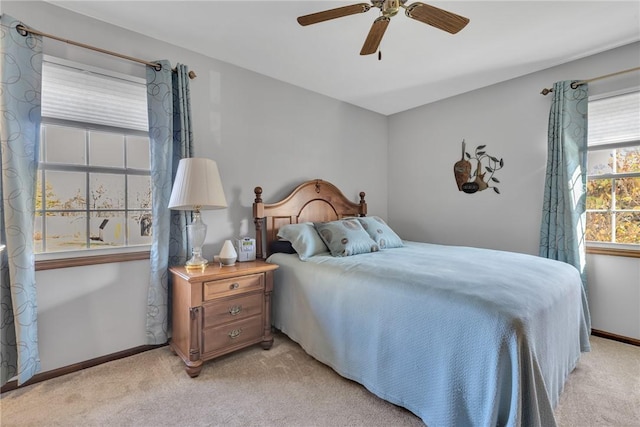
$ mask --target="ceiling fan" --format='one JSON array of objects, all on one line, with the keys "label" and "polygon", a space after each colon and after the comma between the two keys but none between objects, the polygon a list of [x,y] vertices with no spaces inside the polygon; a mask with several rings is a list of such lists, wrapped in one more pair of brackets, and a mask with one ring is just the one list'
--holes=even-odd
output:
[{"label": "ceiling fan", "polygon": [[464,28],[469,22],[468,18],[447,11],[421,2],[415,2],[409,5],[404,5],[408,0],[371,0],[371,4],[362,3],[345,6],[297,17],[298,24],[305,26],[342,17],[369,11],[372,6],[380,9],[381,15],[375,19],[359,55],[368,55],[376,52],[391,18],[397,14],[400,8],[404,8],[406,16],[450,33],[455,34]]}]

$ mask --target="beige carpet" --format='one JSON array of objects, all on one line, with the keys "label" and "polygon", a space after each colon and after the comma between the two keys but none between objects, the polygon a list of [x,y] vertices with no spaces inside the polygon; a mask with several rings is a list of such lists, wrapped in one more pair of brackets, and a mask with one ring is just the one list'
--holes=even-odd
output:
[{"label": "beige carpet", "polygon": [[[423,426],[422,422],[410,412],[381,400],[356,383],[344,379],[310,357],[296,344],[281,334],[277,334],[273,348],[267,352],[256,346],[206,363],[199,378],[191,379],[185,373],[180,359],[164,347],[5,393],[0,397],[1,427],[18,426],[318,426]],[[592,336],[592,352],[584,355],[569,379],[556,412],[559,426],[640,426],[640,348]]]}]

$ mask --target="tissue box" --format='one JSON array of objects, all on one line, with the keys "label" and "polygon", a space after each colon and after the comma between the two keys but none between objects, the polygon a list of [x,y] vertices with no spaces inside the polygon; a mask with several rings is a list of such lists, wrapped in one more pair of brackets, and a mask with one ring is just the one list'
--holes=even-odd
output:
[{"label": "tissue box", "polygon": [[244,237],[236,240],[236,249],[238,256],[237,260],[241,262],[246,261],[254,261],[256,258],[256,243],[254,239],[248,237]]}]

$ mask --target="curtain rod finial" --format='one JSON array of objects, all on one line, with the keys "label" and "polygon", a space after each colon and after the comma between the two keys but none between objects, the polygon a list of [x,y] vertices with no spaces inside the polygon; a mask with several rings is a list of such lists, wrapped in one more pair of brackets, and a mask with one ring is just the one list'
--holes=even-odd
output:
[{"label": "curtain rod finial", "polygon": [[545,96],[552,92],[554,90],[550,89],[544,88],[540,93]]},{"label": "curtain rod finial", "polygon": [[188,75],[190,79],[195,79],[197,76],[195,72],[193,71],[189,71]]}]

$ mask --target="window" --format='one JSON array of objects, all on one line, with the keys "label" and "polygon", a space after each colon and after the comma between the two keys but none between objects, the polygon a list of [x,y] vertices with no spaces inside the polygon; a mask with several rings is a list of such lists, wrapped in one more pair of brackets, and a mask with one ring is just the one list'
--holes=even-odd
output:
[{"label": "window", "polygon": [[589,113],[587,197],[587,221],[586,240],[591,243],[595,242],[619,245],[631,245],[631,249],[640,250],[640,90],[626,93],[589,100]]},{"label": "window", "polygon": [[89,250],[112,248],[118,249],[151,244],[151,199],[149,143],[147,121],[146,87],[143,80],[48,57],[43,65],[41,145],[37,185],[34,243],[35,253],[53,253],[67,251],[82,251],[79,256],[85,256]]}]

